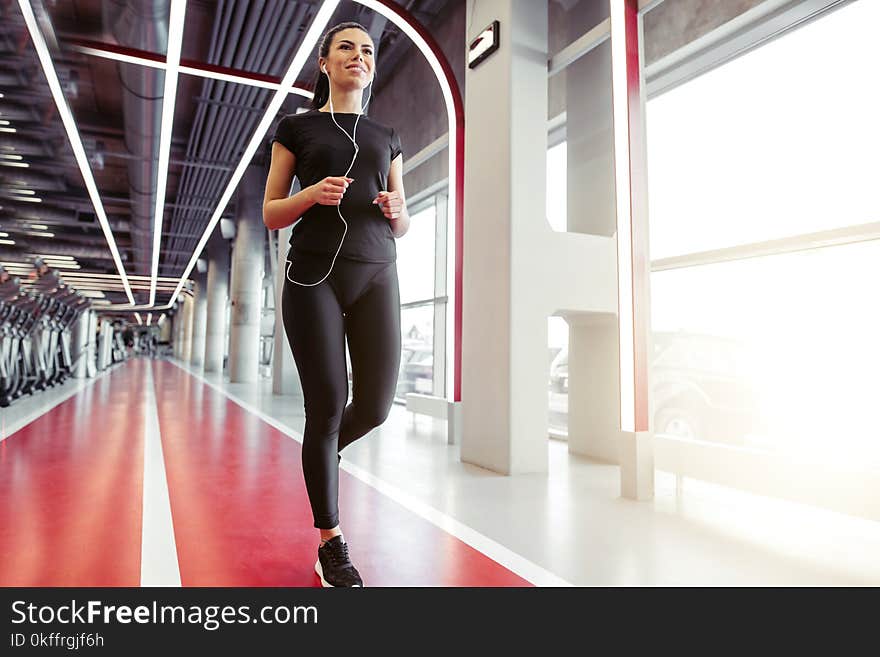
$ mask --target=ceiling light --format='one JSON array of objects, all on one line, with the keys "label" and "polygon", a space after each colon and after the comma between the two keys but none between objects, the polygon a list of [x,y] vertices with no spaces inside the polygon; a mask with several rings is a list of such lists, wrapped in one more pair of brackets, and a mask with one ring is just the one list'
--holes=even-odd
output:
[{"label": "ceiling light", "polygon": [[13,193],[31,195],[35,195],[35,191],[33,190],[27,189],[13,188],[9,188],[9,190]]},{"label": "ceiling light", "polygon": [[[215,70],[196,66],[180,65],[178,71],[187,75],[220,81],[246,85],[276,91],[281,87],[280,83],[238,75],[219,72]],[[121,62],[143,66],[161,70],[166,68],[165,62],[138,56],[130,55],[103,48],[97,48],[75,44],[75,40],[71,40],[74,42],[73,49],[84,54]],[[292,86],[285,90],[288,94],[292,93],[311,99],[313,95],[309,90]]]},{"label": "ceiling light", "polygon": [[0,120],[0,125],[10,125],[10,122],[6,120]]},{"label": "ceiling light", "polygon": [[134,297],[128,285],[128,279],[93,176],[88,162],[88,158],[81,140],[74,117],[62,90],[49,50],[36,20],[29,0],[19,0],[19,6],[38,56],[59,115],[67,132],[68,138],[81,172],[84,181],[113,258],[114,263],[126,288],[126,294],[131,304],[134,304]]},{"label": "ceiling light", "polygon": [[17,132],[15,128],[12,128],[0,127],[0,132],[11,133],[15,133]]},{"label": "ceiling light", "polygon": [[[99,279],[119,279],[118,274],[109,274],[93,272],[83,272],[77,275],[83,277],[89,277]],[[133,281],[144,281],[148,282],[151,280],[149,276],[132,275],[127,277]],[[176,284],[178,277],[159,277],[160,281],[170,284],[172,283]]]},{"label": "ceiling light", "polygon": [[2,232],[0,232],[0,237],[8,237],[8,233]]},{"label": "ceiling light", "polygon": [[28,231],[24,231],[24,234],[32,236],[43,237],[54,237],[55,234],[50,232],[42,232]]},{"label": "ceiling light", "polygon": [[109,307],[112,309],[129,310],[127,311],[136,310],[167,310],[174,307],[172,303],[170,303],[163,305],[143,305],[121,304],[114,304]]},{"label": "ceiling light", "polygon": [[14,154],[10,154],[2,153],[4,154],[0,154],[0,159],[18,160],[22,160],[24,158],[20,155]]},{"label": "ceiling light", "polygon": [[139,322],[137,323],[142,325],[143,323],[140,313],[135,313],[135,317],[137,320]]},{"label": "ceiling light", "polygon": [[16,167],[23,168],[28,168],[30,164],[26,163],[8,162],[4,161],[0,161],[0,166]]},{"label": "ceiling light", "polygon": [[14,240],[4,239],[0,239],[0,244],[9,245],[14,245],[15,241]]},{"label": "ceiling light", "polygon": [[80,269],[80,265],[76,264],[69,263],[53,262],[45,262],[45,264],[51,268],[62,269],[71,269],[76,270]]},{"label": "ceiling light", "polygon": [[185,0],[172,0],[170,10],[166,56],[166,69],[164,77],[164,87],[158,156],[158,167],[153,240],[150,295],[149,305],[155,304],[156,288],[156,280],[158,273],[162,231],[172,135],[178,76],[185,20],[186,4]]},{"label": "ceiling light", "polygon": [[38,257],[46,259],[63,260],[75,260],[74,256],[65,255],[61,255],[39,254],[30,253],[26,255],[34,257]]},{"label": "ceiling light", "polygon": [[30,227],[37,229],[45,230],[49,227],[47,225],[39,224],[31,224]]},{"label": "ceiling light", "polygon": [[149,315],[148,313],[146,325],[149,326],[150,326],[152,318],[152,313],[150,313]]},{"label": "ceiling light", "polygon": [[[36,202],[42,202],[42,198],[37,197],[16,196],[13,200],[17,201]],[[19,166],[14,163],[1,163],[6,164],[10,166]]]}]

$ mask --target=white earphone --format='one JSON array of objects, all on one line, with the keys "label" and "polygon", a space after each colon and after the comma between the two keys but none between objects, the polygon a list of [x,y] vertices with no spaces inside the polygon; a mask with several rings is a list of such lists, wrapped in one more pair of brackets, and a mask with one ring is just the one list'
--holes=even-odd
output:
[{"label": "white earphone", "polygon": [[[359,150],[359,147],[356,141],[356,135],[357,125],[361,115],[365,112],[371,98],[371,91],[366,104],[362,107],[362,113],[356,117],[355,123],[352,135],[349,135],[345,129],[340,126],[336,120],[333,108],[331,87],[329,84],[329,73],[327,72],[326,65],[322,65],[322,71],[328,78],[328,93],[330,105],[330,111],[332,120],[354,145],[354,156],[349,166],[344,175],[346,178],[353,167],[355,161]],[[336,207],[340,218],[345,226],[343,235],[327,274],[316,283],[303,283],[293,280],[290,276],[290,268],[293,263],[289,259],[287,260],[286,277],[288,281],[303,286],[316,286],[323,282],[331,273],[347,232],[347,223],[342,215],[340,208],[342,200]],[[375,75],[375,67],[369,84],[372,85]]]}]

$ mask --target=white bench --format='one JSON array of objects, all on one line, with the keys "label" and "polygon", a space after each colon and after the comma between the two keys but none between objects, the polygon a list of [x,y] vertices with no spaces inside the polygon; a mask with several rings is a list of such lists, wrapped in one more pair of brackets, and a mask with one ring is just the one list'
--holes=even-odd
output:
[{"label": "white bench", "polygon": [[[456,438],[461,433],[461,402],[449,402],[447,399],[426,394],[416,393],[405,393],[406,409],[411,412],[447,420],[447,444],[455,444]],[[449,422],[451,416],[453,421]]]}]

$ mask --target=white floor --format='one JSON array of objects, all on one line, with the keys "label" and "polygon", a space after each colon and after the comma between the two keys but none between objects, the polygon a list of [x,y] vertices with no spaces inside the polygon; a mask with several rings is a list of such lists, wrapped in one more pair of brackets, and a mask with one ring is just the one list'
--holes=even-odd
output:
[{"label": "white floor", "polygon": [[[880,585],[880,523],[727,489],[688,479],[677,494],[674,477],[658,471],[655,499],[647,503],[620,499],[618,468],[568,455],[566,443],[549,439],[550,474],[505,476],[459,461],[458,447],[446,445],[444,421],[414,415],[395,404],[386,423],[343,451],[343,459],[489,538],[574,585],[626,585],[748,585]],[[272,395],[269,379],[256,384],[231,384],[222,377],[191,370],[220,388],[301,434],[304,421],[300,397]],[[3,438],[83,385],[71,380],[63,388],[20,400],[0,414]]]}]

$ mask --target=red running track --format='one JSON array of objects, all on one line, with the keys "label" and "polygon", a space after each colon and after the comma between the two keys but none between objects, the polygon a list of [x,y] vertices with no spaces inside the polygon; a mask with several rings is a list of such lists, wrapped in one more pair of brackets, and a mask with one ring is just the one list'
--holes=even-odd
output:
[{"label": "red running track", "polygon": [[[138,586],[140,582],[144,436],[148,361],[137,359],[123,365],[0,443],[0,586]],[[173,364],[156,360],[152,365],[181,582],[183,586],[319,586],[314,570],[318,536],[312,520],[301,469],[300,444]],[[340,514],[353,559],[368,586],[529,586],[527,581],[344,471],[340,472]]]},{"label": "red running track", "polygon": [[[140,586],[144,436],[146,361],[136,360],[116,369],[0,442],[0,586]],[[14,403],[6,412],[15,411]]]},{"label": "red running track", "polygon": [[[313,524],[302,473],[300,444],[173,364],[157,361],[154,367],[160,423],[182,586],[319,586],[314,570],[318,533]],[[340,473],[340,520],[352,557],[368,586],[528,586],[529,582],[344,471]]]}]

